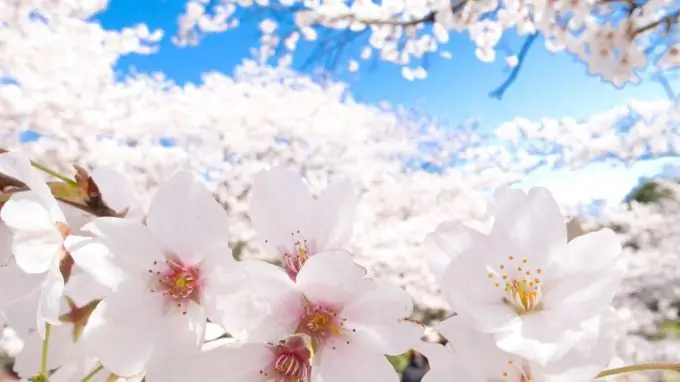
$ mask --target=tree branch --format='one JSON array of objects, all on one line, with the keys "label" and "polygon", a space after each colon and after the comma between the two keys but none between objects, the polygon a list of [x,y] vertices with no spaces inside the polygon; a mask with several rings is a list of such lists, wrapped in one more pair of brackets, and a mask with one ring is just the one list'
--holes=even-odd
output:
[{"label": "tree branch", "polygon": [[498,88],[494,90],[489,93],[489,97],[494,98],[498,100],[502,100],[504,94],[507,90],[515,81],[523,64],[527,54],[532,45],[538,36],[538,33],[534,33],[527,37],[518,55],[518,62],[508,77]]}]

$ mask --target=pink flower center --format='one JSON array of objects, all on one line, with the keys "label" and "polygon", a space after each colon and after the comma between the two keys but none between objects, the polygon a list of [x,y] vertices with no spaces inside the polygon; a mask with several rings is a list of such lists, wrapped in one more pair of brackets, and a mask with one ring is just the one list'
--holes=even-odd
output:
[{"label": "pink flower center", "polygon": [[281,247],[279,250],[281,252],[283,269],[284,268],[292,279],[295,280],[298,273],[312,254],[312,249],[309,242],[301,236],[300,230],[295,233],[291,233],[291,237],[293,241],[293,250]]},{"label": "pink flower center", "polygon": [[293,336],[273,347],[274,361],[265,369],[260,371],[261,374],[277,382],[309,382],[311,374],[311,353],[302,337],[298,336]]},{"label": "pink flower center", "polygon": [[149,269],[149,273],[153,275],[151,292],[160,293],[166,298],[166,303],[174,305],[182,310],[182,314],[186,314],[189,302],[201,303],[201,289],[200,267],[196,266],[191,266],[186,264],[174,256],[168,256],[164,263],[159,264],[155,260],[153,269]]}]

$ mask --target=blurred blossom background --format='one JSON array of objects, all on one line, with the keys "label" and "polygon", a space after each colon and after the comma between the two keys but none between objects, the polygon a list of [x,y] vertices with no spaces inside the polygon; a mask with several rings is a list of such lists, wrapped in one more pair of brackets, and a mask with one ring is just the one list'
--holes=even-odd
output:
[{"label": "blurred blossom background", "polygon": [[[679,3],[668,0],[630,2],[579,0],[453,0],[0,0],[0,147],[24,150],[34,159],[72,175],[74,162],[86,168],[111,167],[127,173],[142,200],[148,202],[152,189],[180,167],[199,172],[233,220],[230,235],[237,257],[263,257],[247,217],[250,183],[258,170],[281,164],[300,172],[316,193],[335,178],[350,177],[361,200],[352,245],[356,257],[375,277],[388,279],[402,286],[416,300],[417,318],[430,325],[450,314],[425,264],[422,241],[440,222],[455,218],[480,227],[486,216],[484,200],[496,186],[547,186],[569,216],[577,216],[587,230],[610,226],[621,237],[628,273],[615,303],[620,327],[619,356],[624,363],[678,360],[680,345],[680,108],[676,100],[680,92]],[[7,327],[0,342],[8,366],[0,381],[11,381],[11,358],[22,346]],[[392,360],[398,369],[408,368],[409,355]],[[636,376],[649,382],[671,378],[657,374]]]}]

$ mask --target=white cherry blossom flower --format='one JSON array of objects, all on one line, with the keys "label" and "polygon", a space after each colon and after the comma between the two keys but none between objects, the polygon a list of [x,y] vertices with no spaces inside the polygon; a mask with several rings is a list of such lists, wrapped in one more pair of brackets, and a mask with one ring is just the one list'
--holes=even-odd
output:
[{"label": "white cherry blossom flower", "polygon": [[201,181],[188,172],[180,171],[160,186],[149,208],[146,224],[129,219],[99,218],[82,228],[96,238],[71,236],[65,245],[78,263],[92,262],[82,268],[92,271],[98,268],[92,264],[103,261],[99,257],[113,255],[118,259],[93,274],[94,278],[113,287],[114,292],[102,300],[90,317],[84,334],[88,339],[91,354],[99,358],[107,369],[119,376],[135,376],[145,371],[147,364],[156,366],[147,370],[147,380],[169,380],[170,376],[163,373],[161,360],[179,353],[188,354],[198,349],[203,341],[207,316],[215,315],[215,295],[228,292],[226,288],[231,272],[236,265],[227,242],[228,224],[226,214]]},{"label": "white cherry blossom flower", "polygon": [[513,354],[504,351],[497,347],[493,334],[477,331],[460,318],[454,316],[436,327],[449,340],[446,345],[420,343],[416,348],[428,358],[431,369],[426,375],[422,382],[479,381],[488,382],[500,381],[509,382],[591,382],[600,371],[606,368],[614,356],[616,332],[607,326],[612,310],[603,316],[598,316],[583,323],[578,330],[567,333],[574,346],[559,359],[543,366]]},{"label": "white cherry blossom flower", "polygon": [[496,213],[493,226],[488,236],[476,235],[468,250],[453,259],[442,277],[441,288],[461,315],[471,320],[479,330],[495,334],[498,347],[543,365],[567,351],[559,338],[563,333],[600,314],[607,309],[618,288],[622,274],[617,261],[622,248],[612,230],[606,229],[586,234],[567,242],[565,219],[551,195],[545,188],[532,188],[527,195],[520,191],[500,191],[496,196]]},{"label": "white cherry blossom flower", "polygon": [[[7,152],[0,155],[0,172],[24,182],[30,190],[16,193],[5,203],[0,212],[0,219],[11,229],[12,251],[15,264],[4,270],[6,277],[1,281],[15,280],[20,285],[6,285],[1,288],[16,288],[16,291],[31,291],[35,287],[39,294],[37,319],[39,332],[43,337],[46,323],[59,325],[60,300],[64,289],[64,275],[70,272],[68,268],[69,260],[63,246],[64,239],[70,232],[63,213],[48,187],[33,168],[28,158],[22,152]],[[0,301],[0,306],[5,306],[14,301]],[[37,277],[22,276],[23,272]],[[67,268],[61,269],[62,264]]]},{"label": "white cherry blossom flower", "polygon": [[343,249],[347,246],[351,237],[357,202],[350,181],[342,181],[331,184],[316,200],[311,194],[302,180],[296,173],[281,167],[275,167],[267,171],[260,172],[254,179],[250,204],[250,218],[260,240],[271,254],[280,256],[286,270],[294,278],[309,257],[324,251]]},{"label": "white cherry blossom flower", "polygon": [[[407,320],[413,309],[411,296],[397,286],[386,282],[367,279],[365,270],[354,263],[350,254],[342,251],[320,253],[310,258],[301,269],[294,283],[280,268],[261,262],[248,263],[248,272],[253,281],[252,285],[243,285],[241,291],[243,304],[227,318],[223,325],[228,332],[235,334],[240,327],[246,333],[243,338],[251,342],[275,342],[286,339],[291,334],[308,335],[315,350],[312,366],[311,380],[329,382],[353,380],[398,381],[397,375],[383,354],[397,355],[404,353],[419,339],[423,332],[423,326]],[[246,308],[246,300],[252,304],[250,308]]]}]

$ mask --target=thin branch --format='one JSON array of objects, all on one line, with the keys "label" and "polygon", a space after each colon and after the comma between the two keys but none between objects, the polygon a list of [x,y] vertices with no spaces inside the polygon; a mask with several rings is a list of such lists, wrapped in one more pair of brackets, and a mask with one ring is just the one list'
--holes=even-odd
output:
[{"label": "thin branch", "polygon": [[494,90],[489,93],[489,97],[494,98],[501,101],[505,93],[508,89],[514,82],[516,80],[520,70],[529,51],[532,45],[538,36],[538,33],[533,33],[527,37],[518,55],[518,62],[508,77],[498,88]]}]

